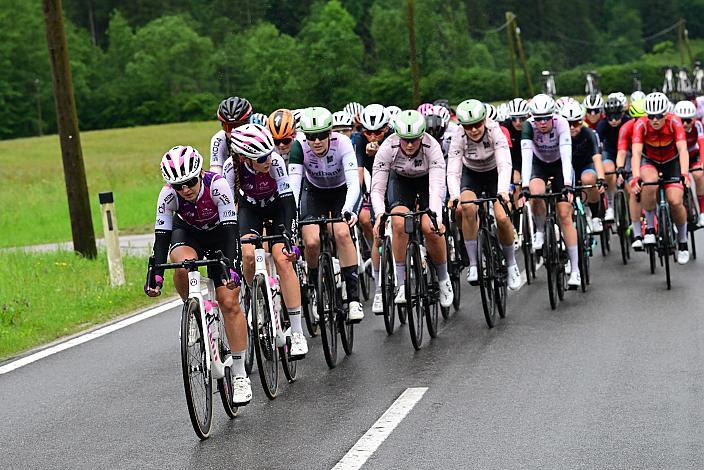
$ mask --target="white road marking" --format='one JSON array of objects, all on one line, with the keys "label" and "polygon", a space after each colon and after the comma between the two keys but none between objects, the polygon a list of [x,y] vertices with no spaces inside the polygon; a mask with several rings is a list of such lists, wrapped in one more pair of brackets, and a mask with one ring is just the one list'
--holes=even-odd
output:
[{"label": "white road marking", "polygon": [[183,304],[182,300],[178,299],[117,322],[84,334],[29,355],[0,366],[0,375],[7,373],[37,361],[41,359],[76,346],[98,338],[123,328],[154,316],[169,310]]},{"label": "white road marking", "polygon": [[345,455],[333,468],[333,470],[351,470],[361,468],[368,459],[376,450],[388,437],[395,428],[405,417],[423,396],[428,389],[427,387],[407,388],[385,412]]}]

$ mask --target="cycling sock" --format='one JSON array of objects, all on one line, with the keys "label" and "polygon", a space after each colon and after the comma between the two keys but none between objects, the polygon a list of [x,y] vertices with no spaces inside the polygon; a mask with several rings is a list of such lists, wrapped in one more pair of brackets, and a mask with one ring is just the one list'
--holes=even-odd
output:
[{"label": "cycling sock", "polygon": [[653,211],[645,210],[646,226],[648,228],[654,228],[654,226],[655,212]]},{"label": "cycling sock", "polygon": [[545,227],[545,218],[544,214],[543,216],[534,215],[535,229],[536,232],[544,233]]},{"label": "cycling sock", "polygon": [[405,285],[405,276],[406,268],[405,263],[395,263],[395,267],[397,280],[397,286],[399,287]]},{"label": "cycling sock", "polygon": [[594,202],[596,203],[589,203],[588,206],[590,210],[591,214],[589,215],[593,218],[594,217],[599,217],[599,206],[598,202]]},{"label": "cycling sock", "polygon": [[511,245],[502,245],[502,250],[504,254],[507,264],[507,266],[512,266],[516,264],[516,262],[514,248],[513,244],[509,244]]},{"label": "cycling sock", "polygon": [[231,369],[232,372],[235,377],[247,377],[245,366],[245,350],[242,351],[232,352],[233,363]]},{"label": "cycling sock", "polygon": [[631,225],[634,237],[638,237],[642,238],[642,226],[639,219],[639,221],[638,222]]},{"label": "cycling sock", "polygon": [[700,212],[700,213],[704,213],[704,196],[697,196]]},{"label": "cycling sock", "polygon": [[379,267],[376,267],[372,266],[375,283],[376,292],[380,292],[381,288],[381,284],[380,271]]},{"label": "cycling sock", "polygon": [[687,243],[688,232],[687,227],[687,221],[686,221],[682,224],[677,224],[678,240],[679,243]]},{"label": "cycling sock", "polygon": [[342,274],[344,277],[346,285],[347,298],[348,302],[359,301],[358,278],[357,265],[352,265],[354,266],[342,267]]},{"label": "cycling sock", "polygon": [[577,244],[573,246],[568,246],[567,249],[569,255],[571,267],[571,272],[575,272],[580,273],[578,259],[578,249]]},{"label": "cycling sock", "polygon": [[614,204],[614,197],[615,193],[610,191],[606,191],[607,207],[609,208],[613,208]]},{"label": "cycling sock", "polygon": [[477,240],[467,240],[463,243],[465,243],[465,247],[468,255],[469,261],[470,266],[477,266]]},{"label": "cycling sock", "polygon": [[433,262],[437,272],[438,280],[442,282],[446,280],[450,277],[449,276],[447,268],[447,262],[439,263],[437,263],[437,264]]},{"label": "cycling sock", "polygon": [[291,325],[291,331],[294,332],[303,333],[301,319],[301,308],[300,306],[296,308],[287,308],[288,313]]},{"label": "cycling sock", "polygon": [[317,285],[318,279],[318,268],[308,268],[308,283],[313,285]]}]

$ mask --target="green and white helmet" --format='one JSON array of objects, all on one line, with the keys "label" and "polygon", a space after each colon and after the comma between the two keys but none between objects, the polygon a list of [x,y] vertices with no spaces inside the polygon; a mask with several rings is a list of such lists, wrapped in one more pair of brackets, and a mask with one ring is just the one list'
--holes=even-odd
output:
[{"label": "green and white helmet", "polygon": [[397,135],[404,139],[413,139],[421,137],[424,133],[426,129],[426,121],[424,116],[416,110],[405,110],[400,112],[399,112],[394,120],[394,128]]},{"label": "green and white helmet", "polygon": [[474,99],[470,99],[462,102],[456,107],[456,116],[460,124],[473,124],[484,120],[487,114],[487,110],[485,106],[481,101]]},{"label": "green and white helmet", "polygon": [[324,132],[332,129],[333,120],[332,113],[327,109],[323,107],[310,107],[303,110],[300,119],[300,128],[302,132],[307,133]]}]

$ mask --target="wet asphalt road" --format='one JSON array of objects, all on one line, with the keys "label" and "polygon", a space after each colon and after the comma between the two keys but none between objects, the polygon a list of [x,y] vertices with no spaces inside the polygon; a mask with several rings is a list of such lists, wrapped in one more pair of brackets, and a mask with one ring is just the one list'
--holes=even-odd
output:
[{"label": "wet asphalt road", "polygon": [[325,364],[319,337],[309,341],[311,351],[299,368],[299,379],[293,384],[282,384],[279,398],[270,402],[263,393],[256,372],[252,377],[254,400],[233,420],[227,419],[216,396],[213,435],[201,443],[192,431],[184,399],[178,342],[179,312],[175,309],[0,376],[0,468],[332,468],[407,387],[429,387],[424,396],[372,456],[363,468],[704,468],[704,309],[701,301],[704,270],[701,259],[673,269],[673,290],[665,290],[664,269],[650,276],[644,255],[635,255],[628,267],[622,265],[617,252],[604,259],[599,254],[592,259],[593,282],[588,293],[568,292],[556,311],[549,308],[544,269],[538,270],[538,281],[510,295],[508,317],[490,331],[484,322],[478,290],[463,283],[462,308],[443,324],[438,338],[425,341],[423,349],[414,353],[406,327],[397,327],[395,335],[387,336],[381,318],[369,314],[355,332],[355,352],[330,371]]}]

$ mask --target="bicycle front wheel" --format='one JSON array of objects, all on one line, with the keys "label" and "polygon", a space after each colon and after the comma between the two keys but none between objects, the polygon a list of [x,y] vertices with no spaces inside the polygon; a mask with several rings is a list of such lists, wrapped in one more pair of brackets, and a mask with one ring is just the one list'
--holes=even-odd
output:
[{"label": "bicycle front wheel", "polygon": [[420,350],[422,343],[423,331],[424,309],[423,303],[426,299],[423,298],[422,284],[423,270],[420,258],[420,249],[417,242],[410,242],[407,249],[406,256],[406,280],[405,284],[406,306],[406,311],[408,315],[408,326],[412,344],[415,350]]},{"label": "bicycle front wheel", "polygon": [[321,254],[319,259],[318,280],[318,296],[317,301],[318,305],[319,329],[323,345],[323,349],[326,362],[329,368],[335,368],[337,361],[337,321],[335,291],[335,284],[332,261],[328,254]]},{"label": "bicycle front wheel", "polygon": [[493,236],[492,239],[492,246],[494,259],[492,263],[495,271],[494,282],[494,287],[497,310],[500,318],[505,318],[506,314],[507,286],[508,270],[505,258],[498,239],[497,237]]},{"label": "bicycle front wheel", "polygon": [[[347,319],[348,312],[341,310],[337,311],[338,325],[338,330],[340,334],[340,340],[346,355],[351,355],[352,353],[354,341],[354,324]],[[341,306],[341,298],[339,304]]]},{"label": "bicycle front wheel", "polygon": [[625,266],[628,261],[629,250],[628,229],[629,225],[628,216],[628,210],[625,198],[625,193],[620,189],[615,196],[615,209],[616,213],[617,235],[618,233],[622,261]]},{"label": "bicycle front wheel", "polygon": [[275,399],[278,391],[278,375],[279,349],[276,344],[276,336],[272,309],[269,303],[267,294],[268,284],[263,274],[257,274],[254,279],[253,283],[251,312],[255,346],[255,353],[260,380],[265,393],[269,399]]},{"label": "bicycle front wheel", "polygon": [[201,313],[197,299],[189,299],[184,305],[182,312],[180,337],[181,345],[182,372],[187,405],[191,422],[195,432],[201,440],[207,439],[211,433],[213,410],[212,376],[207,364],[206,356],[210,352],[205,348],[207,347],[200,320]]},{"label": "bicycle front wheel", "polygon": [[[229,418],[233,418],[237,415],[238,408],[233,402],[233,375],[230,367],[225,367],[223,378],[217,381],[219,392],[224,409]],[[229,347],[226,341],[226,334],[223,321],[218,321],[218,327],[220,328],[219,335],[219,349],[220,357],[224,359],[229,352]]]},{"label": "bicycle front wheel", "polygon": [[523,254],[525,271],[526,273],[526,280],[527,284],[531,285],[531,279],[535,280],[535,264],[534,255],[532,249],[532,234],[530,228],[530,221],[529,219],[530,215],[527,204],[524,204],[520,214],[521,224],[522,240],[521,249]]},{"label": "bicycle front wheel", "polygon": [[494,285],[495,271],[493,264],[493,257],[490,236],[486,229],[480,229],[478,233],[477,245],[478,249],[477,263],[478,279],[483,309],[486,322],[489,328],[493,328],[496,322],[496,302]]},{"label": "bicycle front wheel", "polygon": [[394,331],[395,317],[395,307],[394,303],[395,293],[395,265],[393,259],[393,255],[391,251],[391,241],[389,237],[385,237],[382,247],[381,272],[380,271],[381,280],[382,298],[384,323],[387,335],[392,335]]},{"label": "bicycle front wheel", "polygon": [[[428,332],[431,338],[437,337],[439,316],[439,311],[443,311],[442,315],[445,318],[449,317],[449,308],[441,308],[439,304],[439,283],[434,265],[427,259],[428,266],[427,269],[427,275],[424,279],[423,286],[424,297],[426,300],[424,303],[426,321]],[[448,311],[447,315],[443,312],[446,310]]]},{"label": "bicycle front wheel", "polygon": [[559,253],[555,236],[554,228],[551,222],[546,225],[543,250],[544,256],[544,264],[547,275],[547,279],[549,299],[551,309],[556,310],[558,295],[557,278],[558,274],[557,271],[562,268],[559,261]]},{"label": "bicycle front wheel", "polygon": [[584,215],[577,213],[575,218],[576,220],[577,245],[578,251],[578,262],[581,275],[581,288],[582,292],[586,292],[588,275],[588,248],[587,244],[589,243],[586,228],[586,223]]},{"label": "bicycle front wheel", "polygon": [[[294,361],[290,360],[291,342],[290,337],[287,337],[285,345],[279,349],[280,360],[285,377],[290,384],[295,381],[297,374],[297,366],[299,361]],[[280,321],[285,332],[290,327],[290,321],[287,310],[283,301],[283,297],[280,292],[282,308],[281,317]]]},{"label": "bicycle front wheel", "polygon": [[658,235],[661,251],[661,259],[664,263],[666,278],[667,289],[671,290],[670,257],[674,240],[672,236],[672,223],[667,206],[660,205],[658,209]]}]

